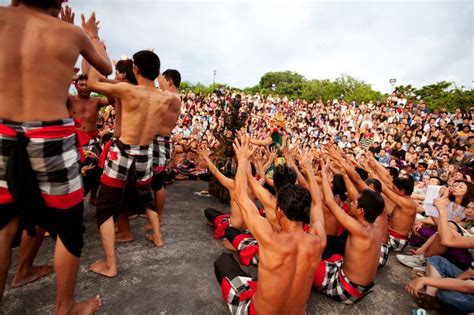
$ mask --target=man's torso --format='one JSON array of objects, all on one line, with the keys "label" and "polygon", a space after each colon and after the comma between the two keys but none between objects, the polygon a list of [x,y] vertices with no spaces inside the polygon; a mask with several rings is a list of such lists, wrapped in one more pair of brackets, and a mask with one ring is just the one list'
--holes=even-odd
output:
[{"label": "man's torso", "polygon": [[406,210],[404,211],[397,205],[393,210],[391,215],[389,219],[389,228],[398,233],[402,235],[407,236],[411,230],[416,216],[416,205],[417,204],[413,203],[412,211],[408,214]]},{"label": "man's torso", "polygon": [[180,101],[175,94],[148,89],[140,86],[132,86],[130,95],[122,99],[122,120],[127,124],[122,124],[120,140],[124,143],[128,144],[149,145],[157,135],[164,136],[170,136],[171,132],[175,126],[179,113],[179,109]]},{"label": "man's torso", "polygon": [[259,255],[258,286],[254,300],[254,304],[257,312],[273,314],[289,313],[287,312],[304,314],[308,297],[310,293],[315,271],[320,262],[322,249],[315,236],[306,234],[303,230],[294,233],[282,232],[278,233],[273,237],[270,245],[259,242]]},{"label": "man's torso", "polygon": [[85,131],[89,133],[96,131],[97,127],[97,121],[99,110],[99,98],[82,98],[78,96],[69,96],[70,105],[69,112],[72,118],[81,120],[81,125],[80,129]]},{"label": "man's torso", "polygon": [[370,228],[366,229],[367,235],[363,238],[349,234],[346,244],[344,258],[343,269],[348,278],[353,282],[364,286],[372,283],[376,275],[380,255],[381,239],[381,234],[375,224]]},{"label": "man's torso", "polygon": [[72,78],[74,65],[80,52],[78,31],[71,25],[43,13],[24,8],[10,8],[0,7],[0,69],[0,111],[0,118],[16,121],[52,121],[69,117],[65,104],[69,87]]}]

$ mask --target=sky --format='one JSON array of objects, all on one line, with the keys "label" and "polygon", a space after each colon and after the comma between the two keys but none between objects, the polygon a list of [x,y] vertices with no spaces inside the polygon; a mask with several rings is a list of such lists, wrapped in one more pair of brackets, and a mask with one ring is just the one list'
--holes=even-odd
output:
[{"label": "sky", "polygon": [[[180,70],[183,80],[191,82],[209,84],[213,82],[213,73],[216,69],[216,82],[242,88],[257,85],[262,75],[269,71],[295,71],[309,79],[335,79],[343,74],[350,75],[371,84],[373,88],[382,92],[390,92],[389,79],[396,78],[398,84],[419,87],[444,80],[453,82],[458,86],[473,87],[474,74],[473,45],[474,28],[473,1],[446,0],[442,1],[387,1],[383,0],[349,1],[320,1],[218,0],[69,0],[69,4],[76,13],[76,25],[80,22],[79,13],[87,15],[95,11],[100,22],[100,37],[106,41],[109,55],[113,59],[118,59],[123,55],[130,55],[139,50],[153,48],[160,58],[163,70],[170,68]],[[9,4],[10,0],[0,0],[1,5]]]}]

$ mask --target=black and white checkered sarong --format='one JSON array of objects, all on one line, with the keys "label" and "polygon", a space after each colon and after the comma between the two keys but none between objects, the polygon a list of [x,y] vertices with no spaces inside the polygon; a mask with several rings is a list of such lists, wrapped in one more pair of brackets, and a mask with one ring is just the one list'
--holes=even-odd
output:
[{"label": "black and white checkered sarong", "polygon": [[165,171],[171,159],[172,153],[172,141],[170,137],[157,136],[153,141],[153,172],[156,174]]}]

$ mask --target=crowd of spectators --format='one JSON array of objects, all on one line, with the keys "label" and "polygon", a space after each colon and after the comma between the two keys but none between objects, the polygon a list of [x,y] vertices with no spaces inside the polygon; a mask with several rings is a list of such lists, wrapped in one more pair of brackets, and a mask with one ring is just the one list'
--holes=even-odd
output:
[{"label": "crowd of spectators", "polygon": [[[272,131],[271,120],[276,115],[283,117],[286,131],[293,146],[312,149],[335,143],[354,159],[360,160],[365,149],[373,152],[380,163],[403,175],[411,176],[416,182],[432,181],[444,184],[463,179],[470,181],[474,170],[474,133],[472,132],[474,107],[468,112],[457,109],[451,112],[442,108],[429,110],[423,100],[415,101],[407,100],[402,93],[399,98],[394,92],[385,102],[332,100],[312,102],[301,100],[290,100],[284,97],[267,97],[259,95],[242,95],[240,111],[248,114],[247,132],[254,138],[265,139]],[[192,150],[191,142],[198,144],[203,141],[213,147],[220,145],[212,132],[223,120],[221,112],[232,105],[235,95],[230,92],[202,96],[191,93],[182,94],[182,112],[174,131],[175,141]],[[187,157],[180,157],[175,166],[185,161]]]}]

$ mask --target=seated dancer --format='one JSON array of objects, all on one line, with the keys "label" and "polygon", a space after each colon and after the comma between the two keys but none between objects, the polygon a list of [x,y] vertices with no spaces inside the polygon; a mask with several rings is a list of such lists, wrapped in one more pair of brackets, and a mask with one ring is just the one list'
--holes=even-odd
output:
[{"label": "seated dancer", "polygon": [[[242,216],[248,228],[259,242],[260,250],[260,261],[258,271],[258,281],[250,277],[229,254],[222,254],[216,261],[214,265],[216,277],[222,287],[223,297],[232,314],[254,314],[258,313],[267,314],[305,314],[307,301],[311,291],[311,284],[325,244],[324,220],[322,214],[322,206],[318,188],[312,179],[311,192],[311,197],[308,191],[296,185],[289,184],[282,188],[277,200],[278,208],[276,213],[281,229],[277,230],[264,218],[260,215],[253,201],[249,199],[247,183],[248,161],[250,156],[249,141],[247,136],[240,134],[240,143],[237,139],[234,146],[238,162],[238,167],[235,181],[236,189],[236,200],[241,210]],[[303,229],[304,222],[310,222],[311,226],[307,234]]]},{"label": "seated dancer", "polygon": [[[368,178],[364,181],[356,170],[344,160],[339,150],[334,150],[334,148],[329,148],[329,154],[336,162],[336,170],[338,170],[343,177],[350,200],[357,200],[358,192],[367,189],[373,190],[380,194],[382,193],[382,185],[380,181],[374,178]],[[376,225],[379,229],[382,236],[382,242],[380,252],[379,267],[383,267],[387,262],[389,253],[388,236],[388,219],[386,207],[384,207],[383,213],[379,215],[375,221]],[[336,245],[338,242],[340,246],[340,254],[344,257],[345,240],[346,242],[347,234],[346,232],[342,242],[341,243],[340,238],[336,238]],[[328,236],[328,245],[325,249],[329,252],[337,250],[333,248],[335,246],[329,246],[334,239],[334,237]],[[324,252],[322,257],[325,258]]]},{"label": "seated dancer", "polygon": [[[283,187],[289,184],[295,185],[297,178],[296,172],[285,164],[276,166],[273,178],[274,187],[277,192],[276,196],[272,195],[269,191],[262,186],[260,182],[256,180],[252,173],[248,172],[247,177],[248,183],[251,190],[250,196],[255,196],[264,207],[260,210],[260,214],[265,217],[274,228],[278,230],[281,229],[276,215],[277,207],[277,201],[278,191]],[[238,251],[239,255],[239,262],[243,265],[247,266],[251,264],[258,265],[259,257],[258,242],[253,235],[245,231],[241,231],[233,226],[230,226],[225,229],[225,235],[224,246],[230,250]],[[258,174],[262,174],[262,167],[257,166]],[[256,161],[258,166],[260,162]]]},{"label": "seated dancer", "polygon": [[[237,203],[236,202],[235,189],[236,189],[234,180],[223,175],[219,169],[214,164],[210,158],[211,152],[207,147],[201,146],[198,150],[199,157],[206,162],[209,170],[214,177],[229,191],[230,201],[230,206],[231,210],[230,213],[224,213],[216,209],[208,208],[204,209],[204,214],[210,224],[212,224],[215,228],[213,237],[216,239],[224,237],[225,231],[227,227],[231,226],[240,231],[246,228]],[[256,198],[249,189],[249,194],[254,202]]]},{"label": "seated dancer", "polygon": [[398,177],[392,180],[392,178],[387,170],[374,159],[373,155],[369,155],[367,166],[370,168],[371,176],[379,179],[382,183],[382,193],[395,204],[395,206],[389,216],[388,226],[389,246],[390,249],[396,251],[402,251],[407,246],[411,230],[415,221],[417,205],[416,204],[411,197],[414,186],[413,180],[409,178]]},{"label": "seated dancer", "polygon": [[344,257],[336,254],[326,260],[321,261],[315,274],[313,286],[320,291],[336,300],[341,301],[346,304],[351,304],[358,301],[368,294],[374,285],[373,281],[376,276],[379,260],[382,235],[374,222],[384,209],[384,202],[380,194],[371,190],[362,190],[357,199],[352,201],[349,215],[339,207],[335,201],[330,185],[327,166],[322,164],[322,180],[324,199],[326,204],[340,223],[349,233],[345,246]]},{"label": "seated dancer", "polygon": [[140,200],[140,206],[144,206],[153,229],[153,234],[146,237],[158,247],[163,245],[158,216],[155,207],[153,195],[150,187],[152,178],[153,150],[152,141],[157,134],[169,135],[174,127],[180,111],[180,99],[176,94],[168,91],[160,91],[155,88],[154,81],[159,76],[160,61],[157,55],[150,51],[139,51],[133,57],[134,66],[133,71],[139,85],[132,85],[124,82],[113,84],[99,81],[99,76],[95,70],[90,71],[88,84],[91,89],[101,94],[120,99],[122,106],[122,120],[128,123],[121,125],[121,136],[117,139],[113,139],[107,157],[107,162],[104,169],[98,194],[96,215],[106,257],[106,261],[98,261],[91,265],[91,271],[109,277],[115,277],[117,273],[117,268],[114,244],[115,240],[114,221],[118,214],[122,202],[123,190],[129,176],[135,176],[136,190]]},{"label": "seated dancer", "polygon": [[[3,296],[7,274],[11,261],[11,245],[20,225],[30,233],[35,231],[35,225],[43,226],[56,240],[54,263],[56,274],[56,314],[91,314],[101,306],[100,296],[78,303],[74,301],[74,291],[79,261],[83,245],[83,190],[79,169],[79,156],[76,140],[74,122],[69,116],[65,104],[74,66],[80,54],[103,74],[108,75],[112,70],[98,35],[97,21],[94,14],[86,21],[83,16],[83,29],[57,19],[63,1],[49,1],[19,0],[15,7],[0,7],[0,32],[2,39],[0,50],[0,119],[0,132],[2,155],[0,166],[0,261],[0,302]],[[17,73],[23,80],[12,80],[11,73]],[[34,269],[32,274],[26,276],[34,280],[38,275]]]}]

